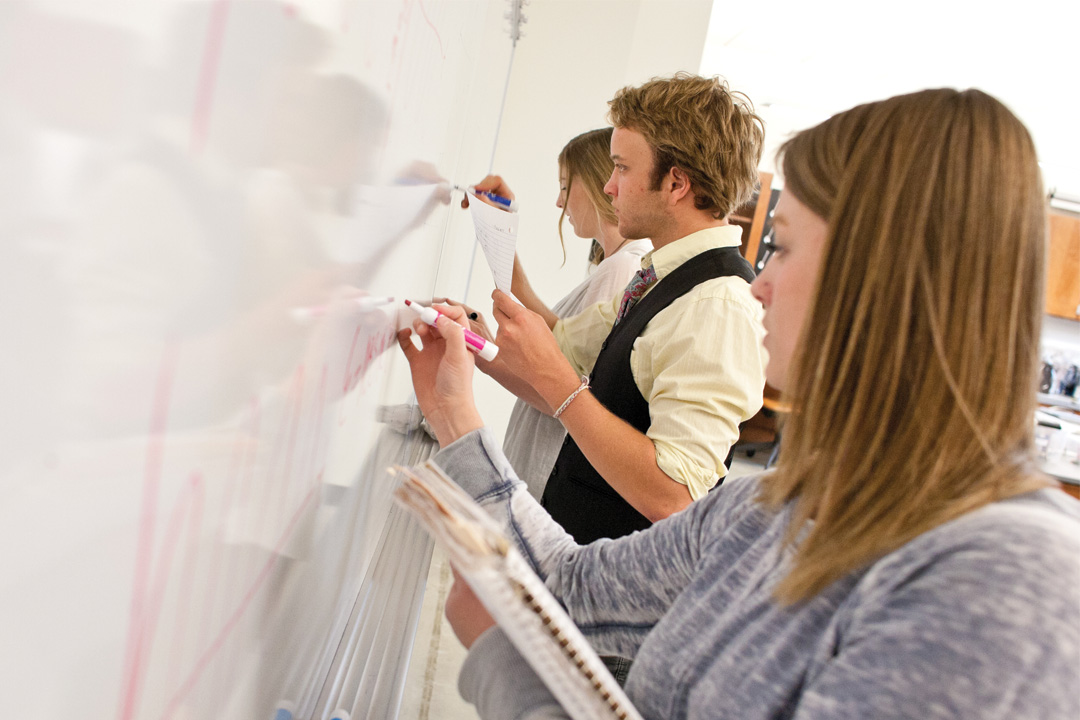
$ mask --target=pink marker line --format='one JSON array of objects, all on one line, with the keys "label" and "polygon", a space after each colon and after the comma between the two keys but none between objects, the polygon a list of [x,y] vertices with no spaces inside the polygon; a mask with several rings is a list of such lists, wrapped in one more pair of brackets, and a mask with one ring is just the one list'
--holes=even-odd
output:
[{"label": "pink marker line", "polygon": [[144,663],[147,604],[153,551],[156,511],[164,463],[164,443],[171,391],[176,368],[178,349],[171,341],[164,348],[151,408],[151,424],[144,470],[143,492],[137,536],[137,550],[125,662],[124,680],[122,684],[119,716],[120,720],[129,720],[134,717]]},{"label": "pink marker line", "polygon": [[416,0],[419,6],[424,19],[435,35],[438,42],[441,56],[443,60],[447,59],[440,33],[430,18],[422,0]]},{"label": "pink marker line", "polygon": [[[154,585],[144,628],[145,654],[150,655],[159,627],[159,622],[173,563],[181,543],[184,520],[188,519],[188,536],[193,539],[197,537],[202,521],[204,487],[201,474],[194,471],[174,504],[162,543]],[[189,601],[193,582],[194,564],[197,548],[189,543],[182,554],[184,568],[178,582]],[[186,630],[183,623],[173,624],[174,633],[178,627],[181,634]],[[186,607],[186,603],[182,601],[178,604],[182,611]]]},{"label": "pink marker line", "polygon": [[200,76],[195,107],[192,119],[191,138],[191,149],[194,154],[201,152],[205,145],[209,132],[209,126],[218,66],[224,41],[225,30],[230,0],[217,0],[212,12]]},{"label": "pink marker line", "polygon": [[[293,421],[297,398],[302,393],[303,373],[302,367],[298,367],[290,383],[283,412],[279,413],[277,427],[272,444],[272,454],[266,466],[265,477],[268,483],[259,499],[256,510],[257,533],[261,538],[267,525],[276,515],[272,514],[275,504],[275,492],[286,492],[284,487],[279,488],[275,482],[281,462],[281,454],[291,455],[291,446],[286,445],[286,438],[289,434],[290,422]],[[284,477],[287,473],[283,471],[280,475]]]},{"label": "pink marker line", "polygon": [[[279,476],[280,480],[276,483],[271,480],[271,487],[276,489],[279,493],[278,501],[270,518],[276,519],[283,515],[289,498],[291,486],[290,479],[293,475],[293,465],[303,413],[305,374],[303,364],[297,367],[292,400],[286,421],[289,427],[285,458],[280,468]],[[271,474],[277,469],[271,468]]]},{"label": "pink marker line", "polygon": [[322,432],[323,424],[326,414],[326,396],[329,367],[329,363],[324,361],[320,378],[317,397],[315,435],[312,443],[308,468],[308,475],[314,477],[322,473],[316,472],[316,467],[322,459]]},{"label": "pink marker line", "polygon": [[319,487],[314,485],[297,508],[282,535],[275,546],[273,554],[264,564],[254,582],[249,588],[241,601],[213,641],[196,663],[192,671],[179,687],[163,713],[164,718],[170,718],[177,709],[180,703],[193,687],[228,637],[233,631],[266,581],[284,545],[288,540],[305,509],[318,492]]}]

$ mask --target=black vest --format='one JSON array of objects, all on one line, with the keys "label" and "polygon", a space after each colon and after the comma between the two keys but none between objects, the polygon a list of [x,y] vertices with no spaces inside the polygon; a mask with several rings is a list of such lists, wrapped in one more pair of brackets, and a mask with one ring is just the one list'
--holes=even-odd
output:
[{"label": "black vest", "polygon": [[[643,433],[647,431],[651,423],[648,403],[638,390],[630,368],[630,358],[634,343],[651,319],[677,299],[701,283],[723,276],[738,276],[750,282],[754,277],[751,266],[739,253],[737,247],[711,249],[688,260],[656,284],[611,331],[602,345],[590,378],[591,393],[611,412]],[[556,521],[582,545],[600,538],[615,538],[649,527],[651,523],[620,496],[593,468],[568,434],[543,492],[542,504]]]}]

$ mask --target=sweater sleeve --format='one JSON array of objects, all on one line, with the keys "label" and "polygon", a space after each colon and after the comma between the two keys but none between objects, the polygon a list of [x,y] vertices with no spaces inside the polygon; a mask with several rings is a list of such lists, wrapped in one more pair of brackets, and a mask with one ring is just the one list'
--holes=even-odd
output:
[{"label": "sweater sleeve", "polygon": [[874,566],[848,601],[847,621],[837,628],[835,642],[816,677],[808,678],[795,718],[802,720],[861,718],[944,718],[977,717],[984,719],[1080,717],[1080,600],[1070,589],[1080,584],[1080,543],[1075,532],[1054,532],[1052,515],[1030,518],[1005,502],[926,533]]},{"label": "sweater sleeve", "polygon": [[486,720],[555,720],[570,717],[561,707],[543,682],[498,627],[490,629],[478,638],[470,650],[458,679],[458,688],[463,699],[475,706],[479,715]]},{"label": "sweater sleeve", "polygon": [[485,429],[470,434],[439,452],[435,461],[501,524],[598,653],[634,657],[642,641],[691,580],[707,538],[716,530],[707,526],[725,522],[726,510],[713,507],[733,496],[740,496],[743,483],[734,483],[647,529],[616,540],[605,539],[580,547],[531,496],[510,467],[490,433]]}]

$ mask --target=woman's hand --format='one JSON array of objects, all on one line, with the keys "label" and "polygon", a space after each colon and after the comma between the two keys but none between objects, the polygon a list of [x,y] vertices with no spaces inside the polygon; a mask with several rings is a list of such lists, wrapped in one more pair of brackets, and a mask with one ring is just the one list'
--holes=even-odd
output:
[{"label": "woman's hand", "polygon": [[470,648],[478,637],[495,624],[494,620],[466,582],[465,582],[454,569],[454,583],[447,597],[445,605],[445,614],[456,636],[466,649]]},{"label": "woman's hand", "polygon": [[[488,192],[510,200],[514,200],[515,196],[511,189],[499,175],[488,175],[482,180],[472,187],[478,192]],[[465,193],[461,203],[462,208],[469,208],[469,193]],[[493,206],[502,208],[493,202],[487,201],[481,197],[482,200]]]},{"label": "woman's hand", "polygon": [[[441,314],[435,327],[431,327],[418,318],[414,321],[412,330],[404,329],[398,333],[398,341],[409,363],[415,392],[422,411],[435,432],[441,446],[444,447],[466,434],[483,426],[483,422],[476,409],[472,391],[473,356],[466,348],[462,327],[469,322],[463,309],[442,305],[433,305]],[[423,349],[417,349],[410,336],[414,332],[422,342]]]},{"label": "woman's hand", "polygon": [[448,298],[435,298],[433,302],[439,303],[460,308],[465,311],[469,324],[469,329],[482,337],[489,342],[494,342],[495,335],[487,325],[483,315],[477,311],[461,302]]}]

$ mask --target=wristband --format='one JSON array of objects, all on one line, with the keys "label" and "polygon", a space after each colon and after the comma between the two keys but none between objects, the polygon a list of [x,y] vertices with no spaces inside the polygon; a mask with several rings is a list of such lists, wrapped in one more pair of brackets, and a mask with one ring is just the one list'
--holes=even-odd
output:
[{"label": "wristband", "polygon": [[554,411],[553,417],[558,419],[565,410],[578,395],[590,387],[589,382],[589,376],[583,375],[581,379],[581,383],[579,387],[571,393],[555,412]]}]

